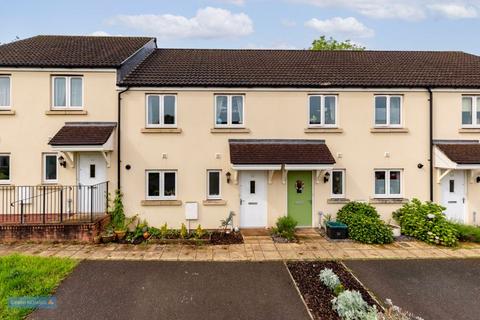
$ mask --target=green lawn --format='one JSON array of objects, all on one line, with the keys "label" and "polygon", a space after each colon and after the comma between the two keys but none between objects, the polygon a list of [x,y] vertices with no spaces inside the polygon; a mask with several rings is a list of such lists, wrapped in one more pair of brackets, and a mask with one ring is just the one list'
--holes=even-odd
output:
[{"label": "green lawn", "polygon": [[77,263],[75,260],[59,258],[48,258],[24,256],[16,254],[7,256],[0,257],[0,318],[3,319],[13,320],[22,319],[32,311],[32,309],[14,309],[8,307],[8,297],[14,297],[26,296],[30,297],[50,295],[62,280],[73,270]]}]

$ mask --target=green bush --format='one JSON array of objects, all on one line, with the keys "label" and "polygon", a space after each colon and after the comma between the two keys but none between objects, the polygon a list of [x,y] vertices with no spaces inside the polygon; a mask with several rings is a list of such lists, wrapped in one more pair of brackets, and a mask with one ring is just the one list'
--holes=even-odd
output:
[{"label": "green bush", "polygon": [[394,219],[397,220],[401,227],[402,233],[428,243],[446,246],[453,246],[457,245],[458,239],[457,237],[458,233],[457,229],[454,224],[447,220],[443,213],[445,208],[437,204],[430,202],[423,203],[417,199],[413,199],[412,201],[406,204],[395,212],[393,214]]},{"label": "green bush", "polygon": [[458,224],[454,224],[457,231],[459,240],[463,242],[473,242],[480,243],[480,227],[476,226],[462,224],[460,223],[456,223]]},{"label": "green bush", "polygon": [[288,216],[279,217],[276,223],[276,227],[272,229],[273,233],[289,240],[293,240],[295,236],[295,229],[298,223],[297,221],[296,221],[292,218]]},{"label": "green bush", "polygon": [[393,235],[392,231],[381,219],[375,208],[369,204],[357,202],[350,202],[341,208],[337,214],[337,221],[344,223],[348,226],[348,230],[349,238],[363,243],[374,244],[385,244],[393,242]]},{"label": "green bush", "polygon": [[349,220],[348,229],[349,237],[354,240],[364,243],[371,244],[387,244],[393,242],[393,234],[391,228],[378,218],[366,216],[359,214],[354,214]]}]

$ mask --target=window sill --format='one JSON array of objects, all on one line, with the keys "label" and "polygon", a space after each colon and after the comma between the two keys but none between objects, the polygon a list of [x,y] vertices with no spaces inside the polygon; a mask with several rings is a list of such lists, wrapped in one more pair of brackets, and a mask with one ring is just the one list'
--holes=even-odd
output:
[{"label": "window sill", "polygon": [[182,133],[182,129],[178,128],[142,128],[141,131],[141,133],[152,134],[178,134]]},{"label": "window sill", "polygon": [[346,204],[350,202],[350,199],[344,198],[330,198],[328,199],[327,200],[327,204]]},{"label": "window sill", "polygon": [[392,128],[384,127],[386,128],[381,128],[373,127],[375,128],[371,128],[370,132],[373,133],[407,133],[410,131],[406,128]]},{"label": "window sill", "polygon": [[251,132],[251,130],[247,128],[213,128],[209,131],[214,134],[219,133],[239,133],[246,134]]},{"label": "window sill", "polygon": [[480,128],[462,128],[457,132],[462,133],[480,133]]},{"label": "window sill", "polygon": [[44,113],[47,115],[86,115],[89,113],[85,110],[48,110]]},{"label": "window sill", "polygon": [[343,129],[339,128],[333,128],[309,127],[310,128],[305,128],[304,132],[307,133],[343,133]]},{"label": "window sill", "polygon": [[5,115],[14,115],[17,113],[13,110],[0,110],[0,116]]},{"label": "window sill", "polygon": [[180,200],[142,200],[141,202],[141,206],[180,206],[182,205],[182,201]]},{"label": "window sill", "polygon": [[408,203],[409,200],[404,198],[371,198],[369,202],[371,204],[403,204]]},{"label": "window sill", "polygon": [[219,200],[208,199],[210,200],[204,200],[203,203],[204,206],[225,206],[227,203],[227,201],[218,199]]}]

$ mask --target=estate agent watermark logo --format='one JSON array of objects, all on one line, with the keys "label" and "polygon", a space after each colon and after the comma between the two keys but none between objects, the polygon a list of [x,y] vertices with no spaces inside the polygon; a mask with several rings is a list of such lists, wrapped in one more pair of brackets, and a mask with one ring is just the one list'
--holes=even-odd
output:
[{"label": "estate agent watermark logo", "polygon": [[46,309],[52,309],[56,308],[57,304],[55,297],[47,296],[40,296],[36,297],[12,297],[8,299],[8,306],[11,308],[26,308],[31,309],[29,308]]}]

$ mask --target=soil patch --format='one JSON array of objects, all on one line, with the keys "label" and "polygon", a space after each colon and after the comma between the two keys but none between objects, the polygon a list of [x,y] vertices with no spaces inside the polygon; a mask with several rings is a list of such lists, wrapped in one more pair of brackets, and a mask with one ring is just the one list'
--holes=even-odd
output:
[{"label": "soil patch", "polygon": [[380,306],[374,300],[367,291],[342,265],[335,262],[323,262],[318,261],[314,262],[288,262],[287,266],[295,281],[311,313],[315,319],[330,320],[340,320],[338,314],[333,310],[331,300],[336,296],[327,287],[323,285],[319,278],[320,271],[325,268],[329,268],[333,270],[340,280],[345,289],[354,290],[360,292],[365,301],[370,305],[377,305],[377,310],[381,310]]},{"label": "soil patch", "polygon": [[239,232],[224,233],[220,232],[213,232],[211,235],[211,240],[210,240],[212,245],[221,245],[238,244],[242,244],[244,243],[242,234]]}]

